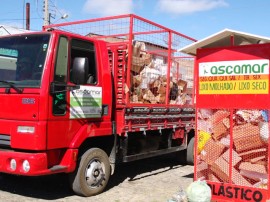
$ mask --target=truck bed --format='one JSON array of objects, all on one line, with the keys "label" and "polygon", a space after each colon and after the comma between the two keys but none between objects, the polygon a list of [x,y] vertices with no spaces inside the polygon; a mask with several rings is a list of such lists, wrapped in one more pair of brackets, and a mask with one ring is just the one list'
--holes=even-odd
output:
[{"label": "truck bed", "polygon": [[[147,66],[145,56],[132,56],[131,66],[128,65],[129,60],[128,47],[128,42],[121,42],[119,43],[108,43],[109,60],[112,70],[115,93],[115,100],[117,131],[118,134],[130,132],[165,129],[166,128],[193,127],[194,115],[195,113],[193,103],[193,92],[190,81],[182,79],[180,68],[192,68],[193,64],[193,60],[189,58],[183,58],[174,61],[177,73],[170,73],[169,78],[166,73],[164,75],[158,70],[154,60],[152,60],[152,67]],[[140,68],[134,60],[136,59],[142,60]],[[149,54],[152,58],[153,53],[141,51],[141,55]],[[166,72],[169,66],[164,65]],[[134,50],[134,46],[133,44],[132,50]]]}]

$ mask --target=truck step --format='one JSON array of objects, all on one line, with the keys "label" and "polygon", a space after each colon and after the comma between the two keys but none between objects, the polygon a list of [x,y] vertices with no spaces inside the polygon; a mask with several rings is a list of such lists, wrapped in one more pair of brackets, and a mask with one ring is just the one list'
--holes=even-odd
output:
[{"label": "truck step", "polygon": [[67,166],[57,165],[54,166],[49,169],[52,171],[56,171],[63,170],[67,169]]}]

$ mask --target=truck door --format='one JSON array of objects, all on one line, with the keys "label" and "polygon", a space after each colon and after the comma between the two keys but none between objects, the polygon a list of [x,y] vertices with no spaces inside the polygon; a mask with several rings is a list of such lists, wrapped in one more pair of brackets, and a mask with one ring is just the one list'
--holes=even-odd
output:
[{"label": "truck door", "polygon": [[[69,98],[70,104],[70,114],[69,119],[93,118],[101,118],[102,99],[101,101],[102,95],[102,88],[97,85],[96,59],[95,54],[95,48],[93,42],[85,41],[77,39],[72,39],[71,44],[71,58],[70,79],[70,83],[77,85],[80,84],[80,89],[70,91],[70,100]],[[85,69],[82,65],[81,63],[84,63]],[[82,68],[84,68],[83,74],[82,72]],[[78,76],[78,74],[82,74],[82,76]]]},{"label": "truck door", "polygon": [[[70,143],[74,136],[78,131],[88,120],[88,118],[101,118],[101,87],[97,87],[97,76],[94,44],[88,41],[60,36],[58,43],[57,52],[54,61],[54,72],[53,81],[51,85],[51,89],[53,83],[53,94],[51,90],[51,96],[49,103],[51,111],[48,123],[48,149],[67,147]],[[83,59],[88,63],[87,78],[84,83],[77,85],[73,78],[74,78],[73,66],[74,60]],[[74,86],[80,87],[78,89]]]}]

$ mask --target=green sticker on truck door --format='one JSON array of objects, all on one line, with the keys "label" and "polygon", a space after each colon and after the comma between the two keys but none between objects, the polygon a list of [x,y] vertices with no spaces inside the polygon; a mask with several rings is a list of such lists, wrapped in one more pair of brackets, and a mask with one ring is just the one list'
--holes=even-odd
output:
[{"label": "green sticker on truck door", "polygon": [[80,89],[74,90],[70,92],[70,119],[87,118],[97,118],[101,117],[102,111],[102,88],[100,87],[85,86],[81,86]]}]

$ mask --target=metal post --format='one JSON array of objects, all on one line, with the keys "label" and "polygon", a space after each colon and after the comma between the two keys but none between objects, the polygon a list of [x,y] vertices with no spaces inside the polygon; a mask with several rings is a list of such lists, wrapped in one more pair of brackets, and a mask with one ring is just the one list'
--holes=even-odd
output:
[{"label": "metal post", "polygon": [[26,6],[26,29],[29,30],[30,28],[30,3],[27,3]]}]

